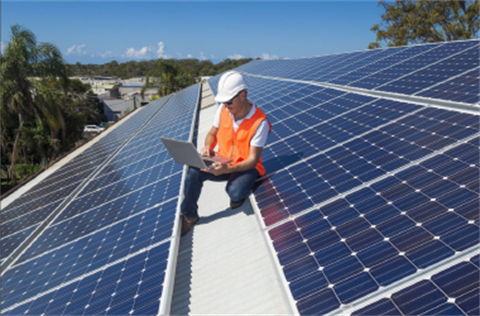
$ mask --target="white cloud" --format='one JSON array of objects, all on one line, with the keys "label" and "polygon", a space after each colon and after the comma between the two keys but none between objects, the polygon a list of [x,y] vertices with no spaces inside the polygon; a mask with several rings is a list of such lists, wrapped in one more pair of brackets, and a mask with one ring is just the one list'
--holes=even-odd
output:
[{"label": "white cloud", "polygon": [[204,52],[200,52],[199,56],[199,60],[203,60],[202,61],[207,59],[204,54]]},{"label": "white cloud", "polygon": [[277,59],[280,58],[276,55],[271,55],[264,53],[263,52],[261,58],[264,60],[273,59]]},{"label": "white cloud", "polygon": [[238,54],[232,54],[234,55],[227,56],[227,58],[232,59],[239,60],[237,59],[242,59],[243,57],[242,55]]},{"label": "white cloud", "polygon": [[180,53],[176,53],[176,54],[180,60],[182,58],[182,54]]},{"label": "white cloud", "polygon": [[84,49],[86,45],[84,44],[80,44],[82,45],[74,45],[69,48],[68,49],[66,55],[77,55],[81,56],[82,55],[86,55],[86,52],[82,49]]},{"label": "white cloud", "polygon": [[156,54],[157,53],[158,58],[162,58],[166,59],[171,58],[171,56],[164,53],[165,49],[165,45],[161,40],[157,45],[158,47]]},{"label": "white cloud", "polygon": [[192,58],[192,54],[187,54],[187,58]]},{"label": "white cloud", "polygon": [[132,47],[127,49],[126,53],[125,51],[125,56],[131,58],[148,58],[148,53],[152,51],[151,47],[149,47],[145,46],[138,50],[136,50]]},{"label": "white cloud", "polygon": [[212,59],[215,59],[216,58],[215,55],[211,54],[213,55],[210,55],[211,60]]},{"label": "white cloud", "polygon": [[111,57],[115,56],[114,55],[111,51],[106,51],[103,53],[98,53],[99,56],[105,59]]},{"label": "white cloud", "polygon": [[164,53],[165,51],[165,44],[161,41],[157,43],[156,47],[154,46],[145,46],[137,50],[133,47],[127,48],[126,52],[124,54],[120,55],[120,57],[127,58],[146,59],[151,58],[155,58],[155,54],[157,58],[162,58],[167,59],[171,58],[171,56]]},{"label": "white cloud", "polygon": [[76,45],[74,45],[68,49],[66,55],[71,55],[69,54],[73,53],[74,49],[75,49]]}]

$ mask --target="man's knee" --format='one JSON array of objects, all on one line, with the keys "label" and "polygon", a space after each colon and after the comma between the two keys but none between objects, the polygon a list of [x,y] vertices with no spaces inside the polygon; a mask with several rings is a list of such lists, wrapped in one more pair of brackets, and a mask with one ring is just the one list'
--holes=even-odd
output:
[{"label": "man's knee", "polygon": [[249,195],[249,191],[245,192],[241,192],[241,190],[235,189],[227,188],[227,193],[232,201],[239,201],[245,198]]},{"label": "man's knee", "polygon": [[226,191],[232,201],[239,201],[245,198],[250,194],[251,188],[252,187],[248,186],[232,185],[231,182],[229,186],[227,184]]},{"label": "man's knee", "polygon": [[201,171],[199,169],[190,167],[187,172],[186,177],[186,181],[190,182],[193,181],[199,181],[200,177],[200,173]]}]

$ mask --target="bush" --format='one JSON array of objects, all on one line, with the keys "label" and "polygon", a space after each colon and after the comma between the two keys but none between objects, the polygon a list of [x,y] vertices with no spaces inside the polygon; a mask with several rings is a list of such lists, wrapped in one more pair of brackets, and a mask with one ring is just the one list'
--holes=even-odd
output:
[{"label": "bush", "polygon": [[43,168],[42,165],[38,165],[20,164],[16,164],[15,167],[15,173],[17,177],[21,180],[23,180],[28,177],[34,174]]}]

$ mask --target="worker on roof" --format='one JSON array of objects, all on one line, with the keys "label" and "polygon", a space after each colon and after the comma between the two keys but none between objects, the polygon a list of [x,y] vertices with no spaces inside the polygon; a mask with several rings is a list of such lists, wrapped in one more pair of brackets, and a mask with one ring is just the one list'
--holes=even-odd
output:
[{"label": "worker on roof", "polygon": [[[227,181],[226,190],[230,198],[230,208],[234,209],[240,207],[248,196],[257,178],[265,175],[265,169],[262,164],[261,154],[263,148],[266,144],[271,125],[266,116],[247,96],[248,87],[242,75],[235,71],[229,71],[222,75],[219,81],[217,94],[214,99],[222,105],[218,107],[212,127],[205,139],[205,146],[200,150],[201,156],[211,156],[216,155],[232,159],[231,163],[225,164],[217,162],[213,163],[213,168],[208,170],[189,167],[186,177],[184,189],[184,199],[181,205],[182,230],[180,235],[184,236],[199,219],[197,202],[199,198],[204,181],[208,180],[215,181]],[[215,154],[214,149],[218,143],[218,150]]]}]

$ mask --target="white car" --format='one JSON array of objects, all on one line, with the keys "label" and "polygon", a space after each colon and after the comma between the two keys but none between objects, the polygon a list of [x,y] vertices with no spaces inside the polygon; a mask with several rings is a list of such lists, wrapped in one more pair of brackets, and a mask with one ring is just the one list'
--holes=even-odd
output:
[{"label": "white car", "polygon": [[105,129],[106,128],[95,126],[97,125],[86,125],[84,128],[83,132],[86,133],[99,133]]}]

